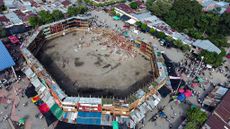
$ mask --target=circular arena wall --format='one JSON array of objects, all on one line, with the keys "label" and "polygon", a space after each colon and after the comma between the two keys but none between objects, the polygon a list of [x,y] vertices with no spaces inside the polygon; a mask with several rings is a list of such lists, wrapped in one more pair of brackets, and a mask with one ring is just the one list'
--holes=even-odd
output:
[{"label": "circular arena wall", "polygon": [[[83,17],[74,17],[57,22],[39,27],[33,35],[26,40],[21,47],[22,54],[26,60],[27,65],[25,66],[24,71],[27,76],[28,77],[38,93],[39,98],[50,107],[51,111],[58,120],[64,121],[70,123],[78,124],[95,125],[100,125],[111,126],[114,119],[112,118],[121,119],[121,123],[125,124],[132,129],[138,121],[142,119],[136,119],[131,113],[138,111],[141,106],[145,107],[149,104],[149,109],[151,109],[151,102],[156,104],[160,101],[160,97],[157,91],[156,87],[160,87],[165,84],[166,80],[161,78],[162,81],[159,83],[155,83],[157,82],[147,84],[140,89],[136,89],[134,93],[128,96],[123,99],[100,97],[91,97],[93,96],[85,97],[79,96],[73,97],[69,96],[61,89],[56,81],[52,78],[44,67],[40,63],[36,58],[36,56],[39,52],[40,48],[49,40],[65,35],[69,33],[78,31],[82,29],[89,29],[89,18]],[[153,72],[152,75],[153,80],[159,77],[159,73],[156,62],[156,58],[152,47],[148,44],[141,41],[132,41],[133,45],[137,52],[143,56],[150,61],[151,68]],[[92,114],[94,118],[88,117]]]}]

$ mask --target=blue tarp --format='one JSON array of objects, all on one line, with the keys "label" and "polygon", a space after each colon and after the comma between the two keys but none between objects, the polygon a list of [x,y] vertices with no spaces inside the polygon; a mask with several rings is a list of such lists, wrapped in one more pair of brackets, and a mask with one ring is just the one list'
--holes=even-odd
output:
[{"label": "blue tarp", "polygon": [[83,118],[77,118],[77,124],[91,125],[101,125],[101,119],[97,118],[87,118],[81,117]]},{"label": "blue tarp", "polygon": [[15,65],[15,63],[12,58],[8,51],[0,39],[0,71],[4,70],[5,69]]},{"label": "blue tarp", "polygon": [[179,94],[177,98],[178,100],[182,102],[183,101],[184,101],[186,97],[185,96],[184,94]]},{"label": "blue tarp", "polygon": [[99,112],[78,112],[78,117],[96,117],[101,118],[101,113]]},{"label": "blue tarp", "polygon": [[82,124],[95,125],[101,125],[101,113],[99,112],[78,112],[78,116],[76,121],[78,124]]}]

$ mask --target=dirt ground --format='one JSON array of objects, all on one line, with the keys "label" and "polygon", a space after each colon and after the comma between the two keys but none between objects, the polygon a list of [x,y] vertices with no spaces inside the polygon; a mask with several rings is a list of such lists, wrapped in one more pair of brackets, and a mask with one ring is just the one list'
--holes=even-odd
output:
[{"label": "dirt ground", "polygon": [[[135,84],[141,81],[149,81],[151,75],[150,74],[151,69],[150,62],[136,52],[134,51],[128,51],[119,47],[115,45],[114,46],[115,42],[111,38],[109,32],[101,31],[103,30],[90,30],[80,31],[68,34],[64,36],[56,38],[47,42],[41,49],[38,58],[42,63],[48,70],[48,71],[54,78],[59,84],[62,89],[68,94],[72,95],[83,94],[81,93],[93,95],[97,92],[96,95],[102,94],[108,96],[111,94],[116,96],[119,93],[113,93],[116,92],[128,90],[123,94],[125,94],[130,90],[130,86]],[[133,90],[139,87],[136,85],[134,89],[131,87],[132,91]],[[104,90],[110,93],[103,94]]]}]

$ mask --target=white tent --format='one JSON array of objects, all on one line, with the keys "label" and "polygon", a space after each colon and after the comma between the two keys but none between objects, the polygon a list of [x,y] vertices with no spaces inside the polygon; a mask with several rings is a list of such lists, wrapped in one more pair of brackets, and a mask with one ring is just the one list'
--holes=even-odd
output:
[{"label": "white tent", "polygon": [[132,25],[134,25],[136,22],[136,20],[132,19],[130,19],[127,21],[126,22]]}]

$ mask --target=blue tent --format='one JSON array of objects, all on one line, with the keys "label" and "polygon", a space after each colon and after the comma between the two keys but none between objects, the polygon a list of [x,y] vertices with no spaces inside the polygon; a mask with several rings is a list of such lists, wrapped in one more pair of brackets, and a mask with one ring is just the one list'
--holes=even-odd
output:
[{"label": "blue tent", "polygon": [[15,63],[12,58],[8,51],[0,39],[0,71],[3,71],[5,69],[15,65]]},{"label": "blue tent", "polygon": [[184,101],[186,97],[185,96],[184,94],[179,94],[177,98],[178,100],[182,102],[183,101]]},{"label": "blue tent", "polygon": [[76,122],[79,124],[94,125],[101,125],[101,113],[99,112],[80,112],[79,110],[78,115]]}]

